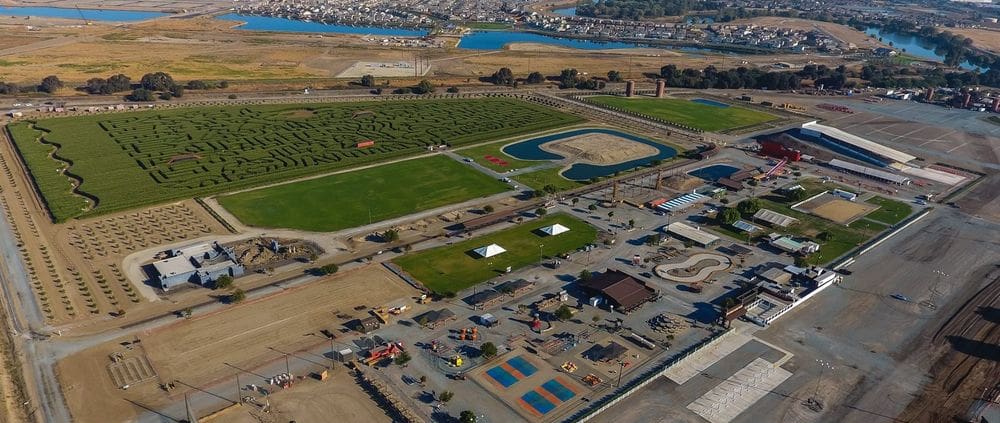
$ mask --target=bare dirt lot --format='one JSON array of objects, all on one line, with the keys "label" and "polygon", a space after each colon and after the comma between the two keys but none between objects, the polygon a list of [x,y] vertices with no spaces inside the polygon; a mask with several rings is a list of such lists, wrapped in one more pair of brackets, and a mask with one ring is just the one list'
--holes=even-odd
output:
[{"label": "bare dirt lot", "polygon": [[141,411],[127,401],[150,406],[160,406],[178,399],[178,389],[168,395],[158,387],[159,382],[180,381],[189,386],[204,386],[233,375],[230,365],[250,370],[281,358],[281,354],[269,348],[292,352],[329,342],[318,332],[323,329],[338,331],[348,319],[339,319],[337,314],[347,314],[354,318],[367,316],[366,311],[354,311],[355,306],[380,306],[394,300],[406,299],[417,292],[378,264],[340,274],[256,300],[227,308],[215,313],[179,320],[174,324],[138,335],[140,348],[126,353],[145,356],[157,373],[157,378],[124,391],[114,386],[106,368],[109,354],[124,351],[119,343],[133,339],[119,339],[71,356],[59,363],[58,367],[68,403],[80,421],[123,421]]},{"label": "bare dirt lot", "polygon": [[353,376],[342,366],[337,366],[330,373],[330,379],[323,382],[310,379],[298,384],[292,389],[280,391],[268,397],[272,410],[269,415],[263,417],[258,408],[250,405],[232,408],[212,419],[212,423],[258,423],[262,421],[284,422],[289,421],[314,422],[329,421],[334,415],[339,422],[359,422],[388,423],[393,421],[385,413],[354,380]]},{"label": "bare dirt lot", "polygon": [[573,158],[579,161],[603,165],[616,164],[657,154],[658,150],[652,146],[611,135],[603,134],[587,134],[569,138],[564,140],[543,144],[541,148]]},{"label": "bare dirt lot", "polygon": [[973,46],[994,52],[1000,52],[1000,30],[990,29],[966,28],[948,28],[947,31],[956,34],[973,39]]},{"label": "bare dirt lot", "polygon": [[824,195],[800,205],[796,208],[837,223],[848,224],[870,213],[879,207],[871,204],[847,201],[839,198],[831,194],[824,194]]}]

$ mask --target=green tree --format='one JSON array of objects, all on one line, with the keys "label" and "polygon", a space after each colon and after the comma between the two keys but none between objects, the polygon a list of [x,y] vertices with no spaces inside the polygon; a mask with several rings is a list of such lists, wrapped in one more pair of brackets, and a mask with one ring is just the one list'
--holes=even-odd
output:
[{"label": "green tree", "polygon": [[169,91],[172,96],[175,97],[179,97],[177,98],[183,97],[185,91],[184,87],[178,84],[174,84],[176,85],[171,86]]},{"label": "green tree", "polygon": [[726,207],[719,213],[717,219],[721,224],[730,225],[734,224],[735,222],[739,220],[741,216],[739,211],[731,207]]},{"label": "green tree", "polygon": [[427,80],[425,79],[420,81],[417,86],[412,91],[417,94],[429,94],[435,92],[435,87]]},{"label": "green tree", "polygon": [[759,199],[755,198],[750,198],[740,201],[737,205],[737,210],[743,215],[752,215],[759,211],[761,207]]},{"label": "green tree", "polygon": [[554,314],[560,321],[564,321],[569,319],[573,317],[573,312],[567,304],[563,304],[556,310]]},{"label": "green tree", "polygon": [[495,208],[491,205],[488,204],[483,207],[483,211],[488,214],[491,213],[493,213],[495,209],[493,209]]},{"label": "green tree", "polygon": [[136,88],[127,98],[132,101],[143,102],[147,102],[155,100],[153,92],[144,88]]},{"label": "green tree", "polygon": [[537,84],[544,83],[545,79],[544,75],[537,71],[535,72],[531,72],[526,79],[526,84]]},{"label": "green tree", "polygon": [[399,240],[399,234],[398,230],[394,229],[388,229],[381,234],[381,238],[388,243],[394,242]]},{"label": "green tree", "polygon": [[787,197],[792,201],[798,202],[803,200],[807,198],[808,194],[805,189],[795,189],[787,193]]},{"label": "green tree", "polygon": [[546,184],[542,189],[545,193],[549,194],[553,194],[557,192],[558,188],[551,184]]},{"label": "green tree", "polygon": [[38,87],[38,90],[43,92],[50,93],[55,93],[56,91],[64,86],[63,82],[55,75],[51,75],[42,79],[41,83]]},{"label": "green tree", "polygon": [[373,75],[368,74],[361,76],[360,84],[365,87],[374,87],[375,85],[375,79]]},{"label": "green tree", "polygon": [[459,88],[455,86],[450,86],[446,91],[446,92],[451,93],[459,93],[460,91],[460,89]]},{"label": "green tree", "polygon": [[540,207],[535,210],[536,217],[537,216],[543,216],[547,214],[547,210],[543,207]]},{"label": "green tree", "polygon": [[615,213],[614,211],[609,211],[607,215],[609,219],[609,221],[614,217]]},{"label": "green tree", "polygon": [[560,88],[572,88],[576,86],[578,82],[578,76],[579,72],[575,69],[572,68],[562,69],[560,76]]},{"label": "green tree", "polygon": [[628,225],[630,228],[634,228],[636,223],[634,219],[630,219],[629,218]]},{"label": "green tree", "polygon": [[591,279],[592,275],[592,274],[589,270],[585,269],[579,273],[578,278],[580,280],[585,281]]},{"label": "green tree", "polygon": [[166,92],[161,92],[159,96],[159,99],[167,101],[171,100],[173,97],[173,95],[168,91],[164,91]]},{"label": "green tree", "polygon": [[147,73],[141,78],[140,83],[141,87],[151,91],[164,91],[168,90],[176,84],[173,79],[169,74],[163,72]]},{"label": "green tree", "polygon": [[328,264],[318,268],[320,274],[323,275],[335,274],[339,271],[339,267],[335,264]]},{"label": "green tree", "polygon": [[498,351],[496,345],[491,342],[487,342],[482,344],[480,348],[481,353],[484,358],[488,359],[493,357],[497,355]]},{"label": "green tree", "polygon": [[460,423],[476,423],[477,419],[476,413],[470,410],[465,410],[460,413],[459,420]]},{"label": "green tree", "polygon": [[450,391],[442,391],[438,396],[438,400],[444,403],[446,403],[450,401],[454,397],[454,393]]},{"label": "green tree", "polygon": [[588,210],[591,212],[593,212],[597,210],[597,205],[595,204],[591,204],[588,206]]},{"label": "green tree", "polygon": [[223,275],[216,279],[213,284],[213,289],[227,289],[233,286],[234,281],[232,277],[228,275]]},{"label": "green tree", "polygon": [[208,88],[208,84],[201,80],[191,80],[186,85],[187,89],[196,90],[207,90]]},{"label": "green tree", "polygon": [[132,89],[131,81],[129,77],[123,74],[117,74],[112,76],[107,79],[107,85],[110,92],[115,93],[124,92],[128,91]]},{"label": "green tree", "polygon": [[798,267],[806,267],[809,265],[807,256],[796,255],[794,259],[794,265]]},{"label": "green tree", "polygon": [[833,240],[834,238],[833,234],[829,232],[822,232],[817,235],[817,239],[824,242],[828,242]]},{"label": "green tree", "polygon": [[513,74],[510,68],[506,67],[502,67],[490,77],[490,82],[496,85],[513,85],[515,79]]},{"label": "green tree", "polygon": [[412,358],[407,351],[402,351],[395,359],[395,364],[401,366],[403,366],[407,364]]},{"label": "green tree", "polygon": [[237,304],[245,300],[247,294],[241,289],[237,289],[233,291],[228,295],[228,302],[233,304]]},{"label": "green tree", "polygon": [[579,197],[573,197],[571,200],[571,204],[574,206],[576,206],[579,201]]},{"label": "green tree", "polygon": [[228,88],[229,84],[228,81],[224,80],[220,81],[217,83],[218,88],[223,89]]},{"label": "green tree", "polygon": [[623,80],[622,76],[620,72],[616,70],[612,70],[607,73],[607,77],[610,82],[620,82]]}]

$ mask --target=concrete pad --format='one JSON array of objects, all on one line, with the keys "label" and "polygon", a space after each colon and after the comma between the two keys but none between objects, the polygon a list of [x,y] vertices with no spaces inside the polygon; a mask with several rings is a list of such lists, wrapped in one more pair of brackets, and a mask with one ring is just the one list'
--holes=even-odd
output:
[{"label": "concrete pad", "polygon": [[715,344],[676,364],[666,371],[664,375],[669,379],[679,384],[683,384],[731,353],[750,341],[753,337],[740,333],[734,332],[730,332],[726,337]]},{"label": "concrete pad", "polygon": [[793,374],[761,358],[758,358],[688,405],[687,408],[712,423],[728,423],[749,408]]}]

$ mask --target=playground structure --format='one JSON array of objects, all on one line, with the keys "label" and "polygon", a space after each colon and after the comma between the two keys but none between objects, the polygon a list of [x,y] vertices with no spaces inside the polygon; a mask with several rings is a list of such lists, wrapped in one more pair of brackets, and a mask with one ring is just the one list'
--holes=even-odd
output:
[{"label": "playground structure", "polygon": [[368,352],[368,356],[364,359],[364,363],[369,366],[373,366],[378,363],[386,359],[394,359],[401,354],[404,350],[403,344],[400,342],[395,342],[381,348],[373,349]]},{"label": "playground structure", "polygon": [[[672,263],[660,264],[653,268],[657,276],[670,281],[680,283],[694,284],[707,280],[713,273],[728,269],[732,264],[730,259],[722,255],[706,253],[701,253],[690,256],[688,259],[678,263]],[[704,265],[704,262],[715,262],[711,264]]]}]

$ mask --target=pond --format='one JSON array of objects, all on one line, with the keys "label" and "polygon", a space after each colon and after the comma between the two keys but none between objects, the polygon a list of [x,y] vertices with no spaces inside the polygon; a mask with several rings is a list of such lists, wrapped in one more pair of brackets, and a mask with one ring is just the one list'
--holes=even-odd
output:
[{"label": "pond", "polygon": [[[916,36],[885,31],[878,27],[870,27],[865,30],[866,34],[881,38],[883,42],[887,44],[891,42],[893,48],[898,50],[905,49],[904,54],[914,56],[922,59],[943,62],[944,56],[936,52],[934,44],[929,41]],[[987,70],[976,66],[967,61],[960,64],[961,68],[967,70],[976,70],[985,71]]]},{"label": "pond", "polygon": [[585,181],[595,177],[609,176],[619,172],[628,170],[647,165],[655,160],[665,160],[676,156],[677,150],[651,140],[616,130],[599,128],[586,128],[533,138],[508,145],[501,149],[504,153],[521,160],[552,161],[566,159],[564,156],[541,149],[540,145],[586,134],[606,134],[645,144],[653,147],[659,150],[657,154],[617,164],[607,165],[599,165],[584,163],[575,163],[568,169],[563,171],[561,175],[569,180]]},{"label": "pond", "polygon": [[695,98],[690,100],[690,101],[701,104],[709,106],[722,108],[726,108],[730,107],[728,104],[712,100],[699,98]]},{"label": "pond", "polygon": [[218,19],[243,22],[238,29],[247,30],[293,32],[312,32],[369,35],[396,36],[416,37],[428,35],[429,31],[422,29],[341,25],[274,17],[243,15],[232,13],[218,16]]},{"label": "pond", "polygon": [[146,20],[160,17],[168,15],[166,13],[138,11],[118,10],[77,9],[73,8],[39,7],[12,7],[0,6],[0,16],[25,16],[82,20],[116,22],[130,22]]},{"label": "pond", "polygon": [[728,177],[739,171],[739,168],[728,165],[717,164],[697,169],[689,172],[688,173],[689,175],[697,177],[710,182],[717,182],[719,179]]}]

